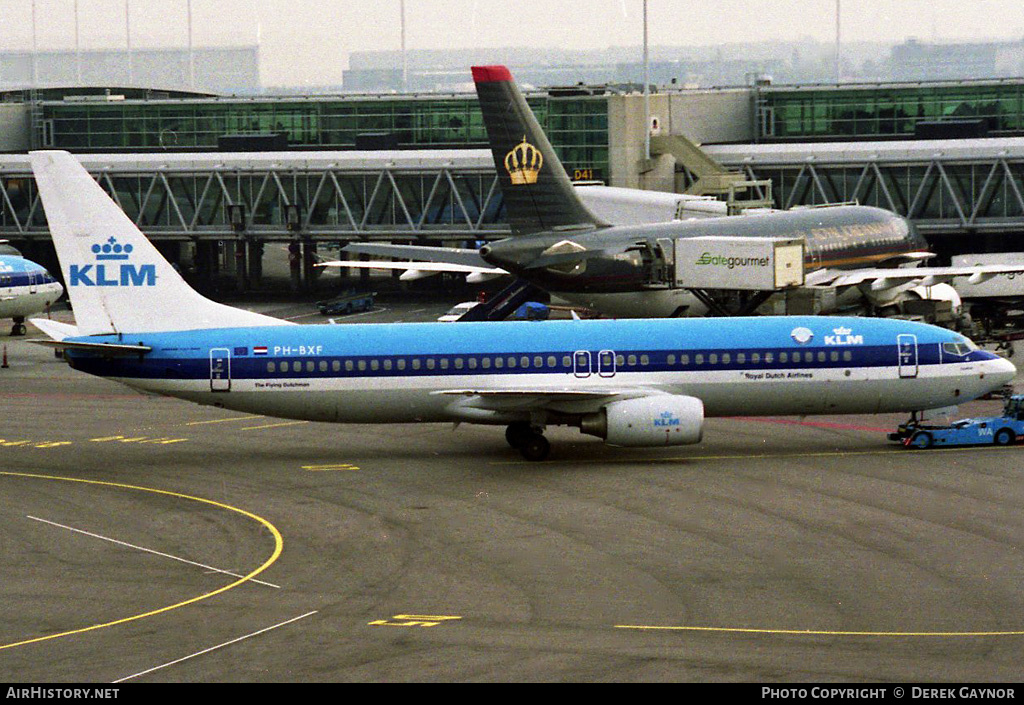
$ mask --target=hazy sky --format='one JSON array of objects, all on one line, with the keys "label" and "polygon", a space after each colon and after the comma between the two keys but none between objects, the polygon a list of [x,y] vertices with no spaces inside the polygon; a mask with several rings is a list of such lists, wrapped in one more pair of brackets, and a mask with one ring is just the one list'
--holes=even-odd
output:
[{"label": "hazy sky", "polygon": [[[259,34],[262,51],[262,79],[266,85],[339,83],[351,51],[400,48],[399,0],[192,0],[195,45],[253,44]],[[535,46],[588,49],[615,46],[639,46],[642,40],[642,0],[406,0],[407,46],[412,49]],[[692,45],[764,40],[788,40],[810,37],[831,42],[835,36],[835,0],[649,0],[651,45]],[[1024,3],[1020,0],[841,0],[843,41],[900,41],[908,37],[931,40],[1024,38]],[[132,47],[183,46],[187,44],[186,17],[187,0],[129,0]],[[82,48],[124,47],[125,43],[125,0],[78,0]],[[42,49],[74,48],[74,0],[35,0],[38,47]],[[0,0],[0,50],[32,48],[32,0]]]}]

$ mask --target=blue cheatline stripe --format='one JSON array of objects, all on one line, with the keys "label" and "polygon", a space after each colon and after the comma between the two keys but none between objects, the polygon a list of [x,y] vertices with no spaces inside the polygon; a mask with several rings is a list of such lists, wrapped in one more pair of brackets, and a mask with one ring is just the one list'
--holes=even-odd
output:
[{"label": "blue cheatline stripe", "polygon": [[[231,357],[231,377],[236,380],[253,379],[389,378],[474,375],[491,376],[591,373],[638,373],[739,371],[754,374],[803,370],[893,367],[898,364],[897,346],[892,346],[778,348],[768,349],[637,350],[615,351],[614,368],[608,355],[596,350],[589,351],[589,364],[583,359],[577,360],[577,351],[436,354],[431,355],[345,356]],[[208,379],[210,375],[210,353],[186,357],[159,357],[158,351],[146,356],[108,359],[71,350],[69,356],[75,368],[96,375],[143,379]],[[918,345],[916,365],[923,366],[986,359],[991,354],[977,351],[960,358],[943,357],[937,343]],[[759,362],[752,361],[755,354],[760,356]],[[470,367],[470,360],[476,360],[476,367]],[[500,357],[502,366],[495,365]],[[511,357],[515,366],[508,365]]]}]

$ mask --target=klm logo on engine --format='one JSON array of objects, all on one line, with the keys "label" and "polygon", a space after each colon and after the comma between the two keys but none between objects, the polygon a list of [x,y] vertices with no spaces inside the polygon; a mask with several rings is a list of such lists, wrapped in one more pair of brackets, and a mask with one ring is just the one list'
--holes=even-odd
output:
[{"label": "klm logo on engine", "polygon": [[862,335],[852,335],[851,329],[843,327],[833,329],[834,335],[828,335],[824,336],[824,343],[827,345],[862,345],[864,340]]},{"label": "klm logo on engine", "polygon": [[104,245],[94,244],[91,248],[96,257],[97,263],[83,265],[71,264],[69,270],[69,286],[135,287],[140,286],[156,286],[156,266],[152,264],[137,265],[128,261],[134,248],[131,244],[121,245],[111,236]]},{"label": "klm logo on engine", "polygon": [[659,418],[655,418],[653,421],[654,427],[672,427],[681,425],[681,419],[675,416],[670,412],[666,411],[661,414]]}]

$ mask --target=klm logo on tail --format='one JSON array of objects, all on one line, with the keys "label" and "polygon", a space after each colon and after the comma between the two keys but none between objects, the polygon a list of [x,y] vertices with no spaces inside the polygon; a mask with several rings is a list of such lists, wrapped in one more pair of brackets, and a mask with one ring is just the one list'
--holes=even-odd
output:
[{"label": "klm logo on tail", "polygon": [[96,257],[97,263],[84,265],[70,264],[68,286],[102,286],[109,287],[156,286],[156,266],[152,264],[136,265],[128,262],[134,247],[130,244],[120,245],[115,238],[111,236],[104,245],[94,244],[91,248]]}]

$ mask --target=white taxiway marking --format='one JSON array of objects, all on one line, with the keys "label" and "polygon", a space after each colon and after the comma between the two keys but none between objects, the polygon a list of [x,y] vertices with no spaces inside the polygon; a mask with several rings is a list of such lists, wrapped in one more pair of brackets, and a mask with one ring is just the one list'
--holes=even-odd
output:
[{"label": "white taxiway marking", "polygon": [[[215,572],[243,579],[243,575],[220,569],[161,552],[128,543],[47,520],[27,515],[29,519],[98,539],[119,545],[181,562]],[[277,589],[281,586],[255,579],[250,581]]]},{"label": "white taxiway marking", "polygon": [[114,681],[112,683],[121,683],[185,661],[262,634],[287,625],[308,617],[317,613],[317,611],[312,611],[307,613],[280,623],[212,647],[178,659]]}]

